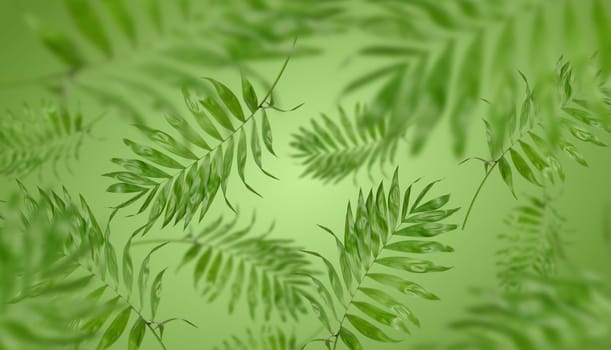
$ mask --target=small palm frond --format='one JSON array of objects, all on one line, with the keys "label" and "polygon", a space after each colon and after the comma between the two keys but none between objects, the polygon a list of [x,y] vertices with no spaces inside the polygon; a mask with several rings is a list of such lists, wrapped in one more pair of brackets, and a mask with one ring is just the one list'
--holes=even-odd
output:
[{"label": "small palm frond", "polygon": [[[277,312],[284,321],[289,315],[296,319],[307,310],[300,295],[302,290],[310,284],[307,276],[316,274],[308,260],[292,240],[267,238],[273,227],[261,235],[252,236],[255,218],[245,227],[237,227],[238,215],[232,220],[225,223],[221,216],[197,232],[190,231],[183,239],[168,239],[168,243],[182,243],[190,246],[179,263],[179,268],[185,265],[193,264],[193,277],[195,289],[204,284],[202,294],[208,302],[212,302],[224,292],[230,293],[228,309],[229,314],[233,313],[242,299],[246,301],[250,317],[253,319],[262,314],[266,320],[270,319],[272,312]],[[150,242],[146,241],[134,241],[134,244],[142,244]],[[165,240],[153,240],[154,244]]]},{"label": "small palm frond", "polygon": [[356,175],[357,171],[366,166],[370,172],[374,165],[378,164],[382,167],[394,161],[394,155],[400,139],[387,130],[388,126],[383,123],[372,127],[368,127],[357,121],[364,112],[357,104],[354,114],[356,122],[350,120],[343,108],[339,108],[339,122],[334,122],[329,116],[322,114],[322,125],[315,119],[310,120],[312,125],[311,131],[302,127],[294,136],[294,140],[290,145],[299,152],[293,156],[302,160],[302,165],[306,167],[302,175],[329,182],[337,182],[352,174]]},{"label": "small palm frond", "polygon": [[[139,199],[146,196],[138,214],[150,208],[149,215],[143,234],[147,232],[159,218],[163,217],[163,227],[173,220],[175,225],[183,219],[185,228],[190,223],[200,208],[199,221],[205,216],[217,193],[220,188],[228,205],[233,209],[227,197],[227,184],[234,164],[243,183],[252,192],[259,195],[245,180],[245,171],[249,150],[257,167],[266,175],[276,178],[263,168],[262,161],[263,145],[269,153],[274,154],[271,129],[266,109],[277,108],[273,104],[272,93],[289,62],[287,57],[273,85],[260,101],[251,83],[246,79],[242,78],[242,97],[248,112],[244,113],[242,104],[233,92],[222,83],[209,77],[217,95],[193,100],[188,91],[184,91],[185,102],[201,131],[196,131],[185,118],[178,114],[170,113],[165,116],[167,121],[184,142],[180,141],[164,131],[138,125],[149,141],[160,146],[172,155],[127,139],[123,142],[143,159],[116,159],[111,160],[127,170],[104,175],[120,181],[108,188],[107,192],[135,194],[129,200],[114,207],[118,210],[131,205]],[[249,123],[251,128],[249,142],[246,131]],[[260,125],[254,117],[261,114]],[[201,149],[196,155],[191,148]],[[159,166],[173,170],[168,172]]]},{"label": "small palm frond", "polygon": [[51,163],[55,173],[58,177],[58,166],[61,161],[65,162],[65,167],[70,171],[70,162],[79,159],[80,149],[86,135],[90,133],[93,122],[84,125],[81,113],[72,114],[66,110],[49,104],[43,104],[37,109],[26,105],[22,114],[7,113],[0,121],[0,175],[20,177],[29,174],[37,170],[41,171],[44,163]]},{"label": "small palm frond", "polygon": [[[390,124],[406,133],[410,131],[410,142],[415,153],[420,151],[436,126],[444,116],[448,116],[452,134],[455,155],[463,155],[467,144],[469,126],[481,105],[480,99],[490,92],[492,96],[505,89],[514,89],[513,81],[506,78],[515,68],[515,62],[527,61],[537,79],[550,73],[547,62],[562,53],[581,59],[596,51],[603,51],[600,62],[608,68],[609,64],[605,59],[611,51],[607,26],[609,9],[603,0],[586,0],[577,4],[571,0],[551,2],[536,0],[498,1],[476,0],[461,0],[446,2],[420,0],[410,1],[383,0],[373,2],[364,15],[355,15],[356,27],[374,35],[373,44],[365,44],[356,56],[376,63],[370,66],[376,67],[350,82],[343,92],[348,93],[359,89],[375,87],[377,91],[368,103],[375,112],[368,115],[370,120],[390,118]],[[551,34],[561,33],[566,40],[553,40]],[[593,43],[591,32],[599,39]]]},{"label": "small palm frond", "polygon": [[[388,334],[385,329],[399,331],[403,334],[409,334],[409,323],[419,326],[420,322],[407,306],[387,292],[391,290],[407,296],[414,296],[430,300],[439,300],[438,296],[416,283],[402,277],[389,269],[418,274],[445,271],[450,268],[438,265],[430,261],[407,256],[433,253],[452,252],[452,248],[429,238],[455,230],[458,226],[443,222],[459,209],[443,209],[451,197],[447,194],[426,200],[426,196],[437,181],[427,184],[411,202],[412,183],[402,195],[396,170],[387,195],[381,183],[376,192],[370,191],[366,198],[360,192],[355,212],[348,204],[343,243],[330,229],[322,228],[334,237],[338,249],[340,271],[339,275],[331,262],[316,252],[308,252],[322,259],[327,269],[332,293],[316,277],[312,279],[323,301],[306,294],[320,320],[330,333],[328,344],[336,344],[340,338],[350,349],[364,349],[354,331],[379,342],[396,342],[401,340]],[[386,252],[398,252],[389,257]],[[343,311],[337,312],[336,305]],[[355,331],[351,330],[347,323],[351,325]]]},{"label": "small palm frond", "polygon": [[594,345],[608,334],[611,315],[611,296],[607,285],[601,280],[580,276],[547,278],[531,276],[523,279],[524,290],[478,297],[489,300],[469,308],[469,316],[462,320],[453,322],[451,326],[463,334],[472,334],[474,341],[468,339],[461,343],[462,347],[450,346],[445,349],[476,349],[557,350],[568,350],[580,348],[603,349]]},{"label": "small palm frond", "polygon": [[[77,297],[83,297],[85,302],[95,306],[94,312],[85,313],[71,320],[70,324],[74,329],[98,339],[96,349],[105,349],[113,345],[126,330],[131,320],[133,320],[128,340],[132,349],[139,348],[147,332],[156,338],[164,349],[161,337],[163,327],[168,321],[156,321],[156,315],[161,300],[162,284],[165,269],[156,274],[150,283],[150,262],[152,255],[165,245],[159,245],[152,249],[142,261],[135,281],[135,272],[129,242],[123,252],[123,260],[120,265],[114,246],[110,243],[110,230],[102,231],[88,204],[81,196],[79,208],[66,191],[61,196],[54,192],[39,190],[39,200],[35,199],[22,187],[27,207],[35,209],[46,208],[45,214],[53,218],[69,208],[74,208],[74,214],[69,223],[62,249],[55,250],[56,259],[50,266],[60,268],[58,278],[33,285],[33,288],[25,289],[19,296],[18,301],[28,300],[42,294],[70,291],[69,297],[73,299]],[[25,211],[22,216],[27,228],[32,220],[31,209]],[[72,343],[79,345],[92,339],[78,339]],[[138,304],[131,300],[134,293],[138,298]],[[77,258],[67,259],[77,254]]]},{"label": "small palm frond", "polygon": [[62,255],[68,236],[68,230],[77,214],[74,208],[70,207],[56,211],[52,219],[47,212],[51,209],[44,203],[29,210],[27,219],[22,214],[23,204],[23,196],[12,194],[3,208],[0,224],[0,273],[2,277],[0,290],[0,349],[61,349],[93,337],[90,333],[72,327],[72,323],[85,315],[97,312],[95,306],[86,299],[72,293],[77,286],[67,282],[66,276],[70,271],[69,267],[83,252]]},{"label": "small palm frond", "polygon": [[224,340],[222,344],[213,348],[213,350],[298,350],[297,339],[293,333],[288,334],[283,330],[277,327],[266,325],[257,330],[247,329],[244,335],[240,336],[234,335]]},{"label": "small palm frond", "polygon": [[315,1],[307,6],[293,6],[292,17],[301,18],[293,27],[287,27],[287,12],[291,7],[282,2],[270,1],[171,1],[149,0],[141,2],[122,0],[64,0],[67,15],[74,26],[74,35],[70,35],[39,18],[28,16],[28,23],[47,50],[68,68],[64,71],[41,78],[51,90],[66,97],[81,91],[103,105],[118,110],[120,115],[129,117],[139,123],[144,123],[146,112],[143,108],[143,99],[151,108],[174,109],[174,104],[167,97],[166,89],[185,87],[198,90],[202,87],[195,74],[211,67],[240,67],[249,72],[247,65],[252,60],[284,58],[288,55],[310,55],[318,51],[313,48],[285,48],[295,36],[288,37],[294,33],[306,36],[318,33],[315,23],[321,28],[328,27],[322,24],[338,15],[337,6]]},{"label": "small palm frond", "polygon": [[559,101],[544,100],[545,92],[541,93],[542,98],[538,100],[525,77],[522,74],[526,87],[526,95],[518,110],[512,106],[499,115],[495,120],[485,121],[491,160],[485,160],[485,175],[476,192],[465,217],[466,222],[479,192],[492,172],[497,168],[504,182],[514,195],[514,172],[531,184],[539,187],[565,181],[565,173],[557,153],[562,152],[582,166],[588,166],[587,162],[575,145],[569,141],[569,137],[581,142],[592,144],[601,147],[608,146],[594,133],[595,128],[611,134],[611,126],[605,117],[601,117],[594,107],[599,101],[590,101],[579,95],[574,86],[572,69],[570,64],[561,58],[558,65],[558,76],[557,93]]},{"label": "small palm frond", "polygon": [[498,251],[499,260],[497,264],[499,271],[497,275],[503,287],[507,289],[520,289],[521,276],[528,275],[534,275],[544,277],[548,277],[556,274],[558,260],[564,256],[563,235],[566,231],[563,226],[565,220],[555,209],[547,196],[540,198],[533,196],[528,196],[527,204],[515,207],[504,221],[512,231],[498,236],[505,243],[504,248]]}]

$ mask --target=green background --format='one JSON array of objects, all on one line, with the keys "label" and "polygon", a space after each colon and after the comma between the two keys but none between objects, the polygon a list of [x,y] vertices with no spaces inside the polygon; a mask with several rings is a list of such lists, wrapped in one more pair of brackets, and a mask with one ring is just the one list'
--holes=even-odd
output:
[{"label": "green background", "polygon": [[[368,189],[392,173],[392,167],[373,170],[374,183],[361,171],[354,181],[349,178],[337,184],[327,184],[299,176],[304,168],[291,156],[294,151],[289,145],[293,133],[323,112],[335,116],[339,93],[349,79],[369,68],[368,62],[354,62],[344,66],[344,59],[354,53],[364,40],[358,33],[350,31],[343,34],[320,37],[313,41],[324,50],[322,55],[292,60],[278,87],[283,105],[295,105],[303,102],[304,106],[295,112],[270,114],[278,158],[264,157],[264,166],[281,180],[272,180],[255,171],[248,172],[251,185],[263,195],[262,199],[247,191],[237,178],[230,179],[229,198],[240,207],[245,224],[254,210],[257,214],[257,226],[262,233],[273,221],[277,224],[272,236],[293,239],[302,247],[335,257],[335,243],[315,225],[321,224],[341,232],[347,202],[355,200],[360,187]],[[495,236],[505,230],[501,220],[516,203],[498,176],[493,176],[484,188],[465,231],[454,231],[444,239],[457,251],[439,258],[439,263],[455,266],[451,271],[424,276],[419,281],[442,298],[437,302],[410,300],[409,304],[423,323],[404,344],[383,345],[365,341],[366,349],[407,349],[409,345],[433,340],[448,339],[454,336],[446,327],[447,323],[459,317],[466,306],[477,300],[468,291],[471,286],[492,287],[496,285],[494,253],[500,246]],[[575,231],[567,236],[569,256],[581,268],[609,276],[610,242],[603,240],[604,221],[609,220],[611,197],[611,156],[607,148],[582,147],[591,168],[585,168],[565,161],[568,178],[556,206]],[[246,327],[256,328],[262,321],[251,321],[243,307],[233,315],[227,315],[225,298],[211,304],[206,303],[193,288],[191,270],[187,268],[177,273],[166,274],[160,313],[161,317],[183,317],[198,325],[197,329],[175,324],[169,326],[165,337],[168,348],[183,350],[209,348],[233,334],[241,334]],[[94,139],[88,139],[82,149],[82,158],[74,164],[73,175],[62,169],[57,179],[49,169],[27,177],[25,184],[54,188],[62,183],[73,193],[82,193],[102,219],[110,213],[109,206],[117,203],[117,196],[104,191],[111,182],[100,175],[115,168],[109,159],[130,154],[122,142],[123,137],[137,137],[137,133],[122,116],[111,110],[93,130]],[[17,1],[1,0],[0,5],[0,80],[4,82],[30,78],[62,70],[63,66],[48,53],[25,24],[23,13],[32,13],[70,32],[74,29],[59,1]],[[449,126],[444,122],[433,133],[422,153],[413,157],[403,145],[396,158],[403,186],[421,176],[428,180],[445,179],[437,190],[452,193],[454,205],[466,207],[484,171],[475,163],[460,165],[452,152]],[[17,111],[24,102],[32,104],[52,97],[36,83],[22,86],[4,87],[0,90],[0,107]],[[486,155],[485,132],[479,116],[473,116],[466,155]],[[125,211],[113,223],[113,240],[121,247],[131,232],[143,222],[141,217],[125,217]],[[153,262],[152,271],[168,266],[172,272],[184,252],[184,247],[172,246],[162,251]],[[284,323],[287,330],[295,329],[301,342],[320,330],[318,320],[307,315],[298,324]],[[70,106],[79,106],[86,120],[93,120],[103,109],[87,97],[76,94],[69,99]],[[234,69],[196,71],[197,76],[212,76],[232,87],[239,87],[239,76]],[[254,64],[261,75],[272,78],[280,67],[280,60]],[[183,235],[178,228],[153,229],[150,238],[177,237]],[[207,219],[223,214],[229,219],[230,212],[218,197]],[[342,100],[341,104],[350,110],[357,101],[366,100],[372,89]],[[163,125],[162,113],[149,108],[146,120],[154,125]],[[167,88],[168,98],[181,105],[180,89]],[[0,182],[2,194],[15,186],[13,179],[3,178]],[[519,181],[517,194],[536,191]],[[156,344],[147,336],[143,349],[156,349]],[[113,347],[120,350],[126,346],[123,338]],[[322,349],[322,345],[312,344],[307,349]]]}]

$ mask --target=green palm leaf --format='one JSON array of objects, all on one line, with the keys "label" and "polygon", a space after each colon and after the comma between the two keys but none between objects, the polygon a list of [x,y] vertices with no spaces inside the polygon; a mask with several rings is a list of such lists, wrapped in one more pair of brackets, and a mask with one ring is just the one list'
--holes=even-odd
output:
[{"label": "green palm leaf", "polygon": [[51,163],[55,176],[59,176],[59,169],[60,163],[64,163],[65,168],[71,172],[71,163],[79,159],[81,146],[90,132],[96,120],[85,124],[80,113],[73,114],[66,110],[49,104],[43,104],[37,110],[26,105],[22,114],[18,115],[10,112],[0,119],[0,175],[19,177],[38,171],[42,172],[44,164]]},{"label": "green palm leaf", "polygon": [[270,325],[263,325],[260,329],[254,330],[249,328],[241,336],[233,335],[223,341],[222,344],[213,348],[215,350],[265,350],[269,349],[280,350],[298,350],[295,334],[289,334],[281,329]]},{"label": "green palm leaf", "polygon": [[[383,124],[370,127],[365,126],[358,122],[365,111],[357,105],[354,118],[357,122],[351,121],[343,108],[339,109],[339,122],[334,122],[329,116],[322,114],[321,119],[322,126],[316,119],[311,120],[311,130],[300,128],[299,132],[294,135],[294,141],[290,144],[297,152],[294,156],[300,159],[305,169],[301,176],[308,176],[328,182],[332,181],[337,182],[365,167],[370,171],[376,165],[382,166],[394,161],[394,151],[397,147],[400,140],[398,135],[392,135],[392,131],[387,130],[388,126]],[[390,159],[386,158],[390,153]]]},{"label": "green palm leaf", "polygon": [[[561,58],[558,63],[556,91],[550,91],[542,88],[536,97],[525,76],[520,73],[526,87],[524,99],[519,110],[511,108],[502,113],[496,114],[502,116],[486,122],[491,160],[485,161],[485,175],[473,198],[463,224],[463,229],[479,193],[488,178],[497,167],[504,182],[515,196],[514,185],[514,178],[519,177],[537,186],[550,185],[559,182],[564,182],[566,176],[558,154],[563,153],[581,165],[588,166],[585,158],[569,138],[600,147],[608,146],[595,133],[600,132],[611,133],[611,126],[609,122],[610,110],[605,109],[604,97],[595,95],[587,96],[573,87],[574,83],[573,69],[570,63]],[[605,80],[594,82],[583,79],[590,83],[604,84]],[[556,99],[552,98],[553,94],[560,97]]]},{"label": "green palm leaf", "polygon": [[[180,243],[190,245],[179,264],[178,268],[188,265],[193,265],[193,281],[196,289],[202,289],[201,295],[209,302],[213,302],[222,294],[230,295],[228,311],[231,315],[243,301],[247,305],[250,317],[254,319],[261,314],[268,321],[275,311],[285,320],[289,315],[295,319],[306,310],[300,293],[309,283],[308,275],[317,274],[311,267],[309,262],[291,240],[267,238],[272,229],[260,235],[252,236],[254,219],[244,227],[238,227],[238,216],[231,221],[225,222],[220,217],[196,232],[190,230],[184,238],[179,240],[171,239],[167,243]],[[163,240],[135,241],[134,244],[165,242]]]},{"label": "green palm leaf", "polygon": [[[149,106],[156,109],[173,110],[178,109],[167,97],[170,91],[183,86],[203,92],[200,81],[194,78],[195,72],[212,67],[243,67],[247,72],[249,62],[262,59],[281,59],[289,55],[311,55],[319,52],[314,48],[304,47],[288,49],[284,47],[296,36],[307,37],[326,31],[327,25],[323,25],[339,14],[339,4],[314,2],[305,8],[271,0],[254,2],[225,2],[184,0],[172,2],[153,0],[138,2],[123,0],[64,0],[67,16],[76,29],[69,34],[49,24],[41,17],[28,16],[28,23],[48,51],[67,67],[64,71],[39,79],[60,95],[71,96],[76,92],[84,92],[105,107],[110,108],[138,123],[145,122],[145,111],[140,101],[147,100]],[[298,19],[297,26],[289,28],[285,25],[288,18]],[[109,64],[113,66],[112,74],[106,69]]]},{"label": "green palm leaf", "polygon": [[[351,349],[363,349],[356,333],[380,342],[396,342],[401,340],[400,336],[388,332],[408,334],[410,325],[420,326],[419,321],[404,303],[394,296],[394,292],[407,296],[413,296],[429,300],[438,300],[437,296],[420,285],[403,277],[404,273],[427,273],[444,271],[450,268],[419,258],[424,254],[454,251],[450,248],[430,238],[455,230],[456,225],[443,222],[459,209],[443,209],[449,199],[449,194],[426,200],[427,195],[436,182],[426,185],[413,200],[411,195],[414,184],[410,185],[405,192],[401,192],[396,170],[388,194],[381,183],[376,192],[370,191],[366,198],[361,191],[354,210],[348,205],[343,242],[329,229],[324,229],[335,238],[340,260],[339,271],[325,258],[314,252],[309,253],[321,258],[325,264],[333,293],[328,292],[327,287],[316,278],[312,278],[322,297],[322,303],[315,297],[307,295],[322,322],[328,329],[335,343],[340,339]],[[337,312],[338,305],[342,311]]]},{"label": "green palm leaf", "polygon": [[[20,304],[39,301],[41,297],[64,295],[69,301],[65,305],[73,305],[75,297],[80,299],[82,304],[90,307],[87,312],[81,312],[66,321],[66,325],[70,325],[71,331],[81,335],[68,342],[60,343],[64,347],[68,344],[97,344],[96,349],[106,349],[116,343],[123,333],[127,332],[128,325],[132,328],[129,338],[130,349],[138,349],[146,333],[155,336],[161,347],[165,349],[158,327],[166,322],[154,319],[161,299],[163,271],[158,272],[151,285],[147,279],[150,272],[149,261],[152,254],[164,245],[159,245],[150,251],[143,261],[138,273],[138,283],[135,290],[140,297],[139,307],[133,302],[131,293],[134,270],[130,249],[131,237],[123,252],[124,261],[119,262],[115,249],[110,240],[110,230],[103,231],[85,200],[81,196],[80,205],[76,205],[65,189],[62,195],[49,191],[40,190],[37,200],[22,187],[25,200],[25,209],[22,214],[26,235],[36,233],[30,232],[38,219],[36,215],[42,211],[48,221],[51,213],[51,224],[60,225],[64,234],[58,244],[46,247],[52,260],[42,262],[54,274],[43,280],[34,280],[30,287],[25,286],[12,302]],[[59,221],[66,212],[71,214],[68,222]],[[27,322],[26,316],[22,315],[16,322]],[[150,309],[145,309],[148,302]],[[52,302],[51,306],[59,304]]]},{"label": "green palm leaf", "polygon": [[[195,218],[202,220],[220,189],[228,205],[233,208],[227,197],[227,184],[234,162],[243,184],[252,192],[259,195],[246,181],[245,170],[249,152],[257,167],[266,175],[276,178],[263,168],[261,139],[266,140],[267,150],[271,149],[271,131],[265,110],[273,106],[270,101],[274,89],[289,62],[287,58],[273,84],[264,97],[259,100],[248,80],[243,78],[242,97],[251,113],[246,114],[237,96],[225,84],[208,77],[217,94],[201,99],[194,99],[188,91],[184,91],[185,102],[199,128],[195,129],[190,122],[178,113],[167,114],[166,119],[177,136],[172,136],[167,132],[142,126],[137,127],[144,132],[148,142],[161,147],[164,151],[128,140],[124,141],[140,159],[113,159],[113,162],[123,167],[126,171],[109,173],[104,175],[121,181],[108,187],[108,192],[123,193],[134,193],[130,199],[116,206],[116,210],[133,205],[139,198],[146,198],[137,213],[141,213],[148,209],[149,215],[143,234],[149,231],[157,220],[163,220],[163,226],[184,221],[184,228]],[[256,115],[262,115],[263,121],[261,129],[256,125]],[[250,142],[245,131],[249,123],[251,127]],[[255,107],[253,101],[260,101]]]}]

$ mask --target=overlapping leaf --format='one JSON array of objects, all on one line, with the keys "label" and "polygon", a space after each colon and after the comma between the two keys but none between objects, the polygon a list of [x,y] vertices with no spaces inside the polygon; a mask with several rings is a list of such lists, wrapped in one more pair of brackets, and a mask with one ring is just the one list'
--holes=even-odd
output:
[{"label": "overlapping leaf", "polygon": [[305,306],[300,294],[302,289],[308,286],[309,281],[307,276],[316,274],[308,260],[290,240],[266,238],[269,232],[256,236],[252,235],[254,220],[244,227],[237,227],[238,216],[233,221],[225,222],[219,218],[197,232],[190,232],[179,242],[190,244],[180,263],[179,268],[185,265],[193,265],[193,279],[195,287],[199,290],[203,284],[202,296],[209,302],[215,301],[220,295],[226,294],[230,295],[228,311],[231,315],[242,304],[246,304],[250,317],[254,319],[261,314],[268,321],[274,311],[284,320],[289,316],[297,319],[299,315],[305,312]]},{"label": "overlapping leaf", "polygon": [[[258,98],[252,85],[247,79],[242,78],[242,98],[246,109],[235,94],[224,84],[211,78],[207,78],[217,94],[202,98],[193,98],[187,90],[183,91],[186,104],[197,127],[178,113],[167,114],[166,119],[176,137],[168,132],[140,125],[136,126],[145,134],[150,147],[125,138],[124,143],[141,159],[126,159],[116,158],[111,160],[125,170],[104,174],[119,181],[108,188],[108,192],[133,194],[129,200],[117,206],[116,210],[132,205],[141,198],[145,198],[137,213],[149,212],[144,234],[148,231],[157,220],[162,220],[164,226],[182,221],[185,227],[195,218],[202,220],[220,189],[228,205],[232,207],[227,197],[227,185],[234,164],[243,183],[252,192],[259,195],[246,181],[245,169],[249,156],[263,173],[275,179],[263,166],[262,154],[264,149],[273,154],[271,129],[265,108],[274,108],[268,100],[288,63],[287,57],[273,85],[263,98]],[[257,117],[262,119],[257,123]]]},{"label": "overlapping leaf", "polygon": [[[52,90],[70,97],[74,91],[85,92],[101,104],[116,109],[120,114],[140,123],[145,121],[145,106],[166,110],[175,110],[176,106],[166,97],[170,90],[185,86],[194,89],[202,88],[195,74],[211,67],[243,67],[254,60],[267,59],[281,59],[289,55],[310,55],[319,52],[315,47],[286,48],[296,36],[305,37],[338,29],[326,24],[341,13],[339,5],[321,1],[311,2],[308,7],[290,5],[285,2],[272,0],[258,1],[199,1],[183,0],[170,2],[157,0],[138,2],[123,0],[64,0],[67,14],[75,28],[73,35],[57,29],[42,18],[29,17],[28,22],[47,50],[68,67],[63,73],[41,78]],[[289,18],[298,20],[286,25]],[[111,72],[106,67],[110,65],[114,68]]]},{"label": "overlapping leaf", "polygon": [[[522,77],[526,86],[525,98],[521,103],[519,109],[508,108],[497,118],[486,123],[491,161],[480,158],[484,163],[486,173],[471,203],[465,222],[482,187],[492,172],[498,168],[498,173],[515,197],[514,182],[519,177],[536,186],[552,185],[558,182],[564,182],[566,175],[559,157],[560,151],[583,167],[588,165],[585,158],[571,139],[601,147],[608,146],[595,133],[600,132],[611,133],[611,124],[609,124],[609,110],[597,108],[603,101],[596,96],[580,96],[574,87],[574,79],[570,63],[561,58],[558,65],[557,84],[552,92],[541,87],[539,95],[535,95],[524,75]],[[560,95],[559,99],[549,95]]]},{"label": "overlapping leaf", "polygon": [[72,162],[79,159],[81,145],[89,133],[94,122],[84,123],[81,113],[72,114],[65,109],[56,107],[49,104],[44,104],[37,109],[25,105],[23,113],[19,114],[7,113],[0,121],[0,174],[18,177],[30,174],[38,170],[42,171],[44,165],[50,162],[56,175],[59,173],[58,169],[61,162],[65,163],[65,167],[70,171]]},{"label": "overlapping leaf", "polygon": [[[59,293],[69,293],[66,297],[71,300],[68,304],[74,303],[74,298],[81,298],[83,305],[92,305],[89,310],[65,321],[67,326],[84,335],[69,342],[64,342],[59,345],[88,343],[97,344],[96,349],[106,349],[113,345],[123,333],[130,332],[128,340],[131,349],[139,349],[146,332],[152,335],[161,343],[161,330],[166,321],[156,321],[156,313],[161,297],[163,271],[159,272],[150,284],[150,259],[153,253],[164,245],[159,245],[150,251],[140,264],[139,269],[134,269],[130,248],[131,238],[123,252],[123,258],[120,263],[116,251],[110,240],[110,232],[107,227],[105,233],[100,227],[89,206],[82,197],[79,209],[64,189],[63,197],[54,192],[39,190],[39,200],[24,191],[26,207],[23,217],[27,229],[32,221],[32,213],[44,209],[44,215],[50,216],[52,221],[65,211],[71,209],[70,221],[63,226],[64,234],[60,249],[56,249],[52,246],[44,248],[54,255],[54,260],[45,262],[47,267],[54,272],[53,278],[42,281],[38,281],[22,291],[13,302],[35,300],[41,295],[55,295]],[[34,314],[52,318],[41,311]],[[138,306],[133,300],[138,295]],[[27,318],[21,318],[20,322],[27,322]],[[39,237],[29,237],[33,242]],[[20,328],[27,331],[29,325]]]},{"label": "overlapping leaf", "polygon": [[254,330],[249,328],[242,334],[238,336],[234,335],[224,340],[222,344],[212,349],[216,350],[290,350],[297,349],[297,341],[295,335],[291,333],[289,334],[283,330],[274,326],[264,325],[260,329]]},{"label": "overlapping leaf", "polygon": [[301,176],[308,176],[325,181],[339,181],[365,167],[370,171],[376,165],[384,166],[394,160],[394,150],[398,145],[400,139],[386,131],[388,126],[383,123],[372,127],[367,127],[358,122],[363,112],[357,104],[353,118],[348,117],[344,109],[339,108],[339,121],[333,121],[329,116],[322,114],[320,123],[316,118],[311,120],[312,125],[310,130],[302,127],[294,136],[294,140],[291,144],[297,152],[294,156],[300,159],[305,168]]},{"label": "overlapping leaf", "polygon": [[309,253],[322,259],[327,269],[331,291],[317,278],[312,279],[321,296],[320,299],[307,295],[320,319],[331,334],[331,341],[336,343],[339,339],[351,349],[362,349],[358,334],[380,342],[396,342],[402,339],[388,331],[408,334],[412,324],[417,326],[421,323],[400,298],[395,296],[396,292],[404,296],[413,296],[435,301],[439,297],[406,277],[404,273],[418,274],[444,271],[450,268],[421,258],[425,254],[452,252],[452,248],[431,238],[457,229],[457,225],[444,222],[459,208],[445,209],[450,198],[448,194],[428,199],[428,193],[437,182],[428,183],[421,191],[415,192],[414,183],[401,193],[397,171],[395,171],[388,194],[381,183],[376,192],[370,191],[366,198],[361,192],[354,210],[349,203],[346,217],[343,241],[329,229],[323,228],[335,238],[339,256],[339,268],[317,252]]},{"label": "overlapping leaf", "polygon": [[[349,93],[358,90],[376,89],[370,102],[373,111],[364,117],[364,123],[387,119],[396,131],[408,135],[412,151],[418,153],[444,116],[448,116],[453,139],[454,154],[462,155],[467,145],[469,126],[484,106],[479,99],[492,99],[503,90],[518,91],[513,79],[506,78],[515,68],[515,62],[522,60],[529,62],[530,73],[539,79],[551,73],[548,62],[562,53],[584,58],[599,50],[610,52],[606,35],[608,6],[601,0],[588,0],[578,5],[570,0],[551,3],[537,0],[522,0],[509,2],[478,0],[461,0],[449,2],[381,0],[367,3],[366,10],[352,15],[357,27],[373,35],[372,40],[362,40],[363,44],[356,55],[374,68],[358,77],[346,85],[344,92]],[[599,46],[569,45],[564,43],[589,42],[591,29],[600,36]],[[553,33],[563,33],[568,40],[559,42],[551,39]],[[609,66],[603,59],[602,64]],[[598,9],[590,12],[590,8]]]},{"label": "overlapping leaf", "polygon": [[520,289],[520,283],[524,275],[533,275],[543,277],[548,277],[556,274],[558,260],[564,255],[563,240],[564,229],[563,224],[565,220],[555,209],[547,196],[540,197],[529,196],[525,204],[515,207],[505,221],[510,231],[499,236],[505,243],[503,248],[497,252],[499,259],[497,263],[498,269],[497,275],[503,287],[509,289]]}]

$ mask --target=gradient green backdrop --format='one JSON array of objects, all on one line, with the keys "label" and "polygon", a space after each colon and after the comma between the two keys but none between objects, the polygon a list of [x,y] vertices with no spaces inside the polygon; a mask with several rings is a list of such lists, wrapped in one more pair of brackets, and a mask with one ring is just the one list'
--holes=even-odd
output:
[{"label": "gradient green backdrop", "polygon": [[[244,213],[242,220],[246,223],[252,211],[256,209],[261,232],[275,220],[274,236],[295,239],[302,247],[335,256],[335,243],[316,224],[341,230],[347,201],[355,199],[359,187],[368,188],[374,185],[363,171],[355,182],[348,178],[334,186],[300,177],[303,168],[291,156],[293,151],[289,146],[291,134],[321,112],[335,115],[338,93],[349,79],[367,68],[367,62],[342,65],[345,58],[355,51],[361,39],[358,35],[349,33],[316,40],[324,50],[324,55],[292,60],[278,87],[284,105],[306,104],[294,113],[272,114],[271,118],[278,158],[264,158],[265,166],[281,180],[276,181],[250,171],[250,183],[265,197],[261,199],[248,192],[236,178],[230,181],[230,197]],[[454,335],[444,327],[449,322],[459,316],[466,305],[475,301],[467,289],[472,286],[495,286],[495,252],[499,247],[495,236],[504,230],[501,219],[516,202],[498,177],[494,176],[486,185],[465,231],[456,231],[444,238],[457,250],[440,261],[456,267],[446,273],[423,276],[422,283],[441,297],[440,302],[409,301],[422,322],[422,329],[413,331],[413,337],[398,345],[384,345],[383,349],[408,349],[409,345],[431,340],[449,339]],[[566,161],[568,180],[557,207],[568,220],[568,227],[576,230],[568,237],[570,258],[583,268],[609,276],[610,242],[603,240],[603,220],[609,220],[611,197],[611,155],[608,149],[584,147],[584,154],[591,165],[588,170]],[[166,329],[167,348],[185,350],[210,348],[232,334],[241,334],[246,327],[258,328],[242,309],[230,317],[226,312],[226,299],[209,305],[193,290],[191,269],[185,269],[177,273],[166,274],[160,313],[162,317],[184,317],[198,324],[197,329],[175,324]],[[4,82],[30,78],[62,70],[62,66],[43,47],[25,24],[23,13],[33,13],[67,30],[74,30],[64,11],[61,1],[44,0],[36,1],[0,0],[0,80]],[[26,185],[51,187],[63,184],[73,193],[83,193],[101,218],[107,217],[110,205],[118,203],[115,195],[104,192],[110,182],[99,175],[114,168],[109,158],[128,155],[121,138],[137,135],[125,119],[111,111],[94,129],[95,138],[86,141],[82,150],[82,159],[75,164],[73,175],[61,170],[59,179],[46,169],[40,177],[34,173],[26,179]],[[403,185],[421,176],[429,180],[444,178],[438,190],[452,192],[454,204],[465,207],[483,174],[482,168],[474,163],[459,166],[452,152],[448,125],[444,123],[433,134],[423,153],[415,157],[400,149],[397,159]],[[25,102],[33,104],[50,96],[37,84],[0,89],[0,108],[16,110]],[[142,223],[142,218],[119,217],[113,224],[114,241],[122,246],[132,230]],[[482,123],[473,122],[466,155],[487,155]],[[169,265],[171,271],[184,252],[184,247],[175,246],[166,249],[154,259],[152,271]],[[88,121],[96,117],[103,111],[99,105],[82,96],[71,96],[70,105],[79,106]],[[294,328],[302,341],[321,329],[314,317],[305,317],[298,325],[285,324],[288,330]],[[211,70],[197,73],[215,77],[231,86],[239,86],[239,77],[236,71]],[[267,62],[256,65],[263,76],[273,77],[281,62]],[[152,231],[151,238],[176,237],[182,234],[177,228]],[[229,212],[222,202],[217,200],[208,219]],[[361,97],[366,100],[369,90],[340,102],[349,109]],[[154,125],[161,125],[161,112],[149,110],[146,118]],[[2,193],[15,186],[14,180],[3,178],[0,183]],[[168,98],[181,103],[180,89],[168,89]],[[156,349],[156,344],[147,336],[143,349]],[[367,349],[383,348],[379,344],[365,342]],[[124,349],[126,342],[122,338],[113,349]],[[529,188],[521,181],[517,190],[518,194]],[[376,182],[383,178],[382,172],[374,171]],[[322,349],[318,342],[307,349]]]}]

